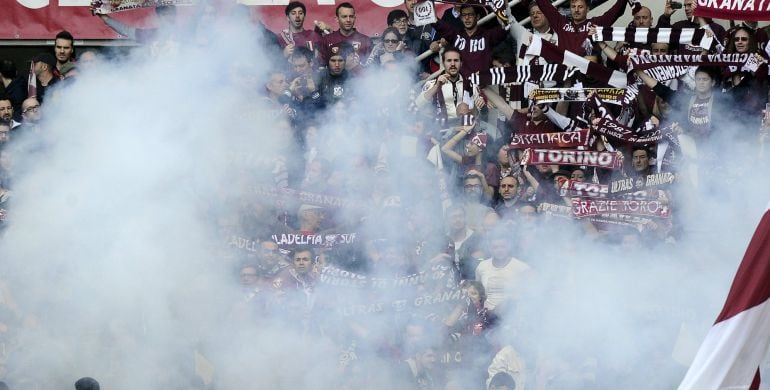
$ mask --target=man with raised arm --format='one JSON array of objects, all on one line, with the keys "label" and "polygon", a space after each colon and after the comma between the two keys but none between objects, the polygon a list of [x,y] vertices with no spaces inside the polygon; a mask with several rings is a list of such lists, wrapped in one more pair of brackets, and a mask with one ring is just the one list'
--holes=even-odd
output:
[{"label": "man with raised arm", "polygon": [[559,38],[558,43],[559,48],[570,51],[579,55],[584,56],[591,54],[592,45],[588,39],[588,29],[592,26],[599,26],[606,27],[610,26],[618,20],[624,13],[627,0],[616,0],[615,4],[606,12],[600,16],[588,18],[588,5],[587,0],[570,0],[571,20],[561,14],[552,4],[550,0],[537,0],[538,6]]}]

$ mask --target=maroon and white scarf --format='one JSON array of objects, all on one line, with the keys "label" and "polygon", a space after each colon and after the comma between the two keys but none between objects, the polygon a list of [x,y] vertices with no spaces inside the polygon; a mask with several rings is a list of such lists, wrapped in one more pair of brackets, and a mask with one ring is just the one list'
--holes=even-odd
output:
[{"label": "maroon and white scarf", "polygon": [[285,248],[290,248],[296,246],[303,246],[307,245],[317,248],[329,248],[341,245],[349,245],[357,243],[357,233],[344,233],[314,234],[292,233],[277,233],[271,235],[271,239],[280,247]]},{"label": "maroon and white scarf", "polygon": [[633,178],[629,178],[612,181],[609,186],[610,188],[610,193],[626,193],[635,192],[672,184],[675,179],[675,174],[668,172],[659,172],[661,173],[650,174],[643,177]]},{"label": "maroon and white scarf", "polygon": [[293,36],[293,33],[288,29],[283,29],[280,34],[284,41],[287,45],[293,45],[295,44]]},{"label": "maroon and white scarf", "polygon": [[[434,96],[435,114],[435,118],[439,126],[443,128],[446,124],[448,119],[447,103],[443,91],[443,85],[439,85],[438,91]],[[457,82],[448,81],[447,84],[449,84],[452,90],[452,95],[454,107],[463,101],[463,96],[465,91],[472,91],[470,84],[461,78],[461,88],[458,89]],[[429,88],[427,84],[424,89],[425,91]]]},{"label": "maroon and white scarf", "polygon": [[595,138],[591,136],[590,131],[585,129],[576,131],[568,132],[540,133],[526,134],[514,134],[509,145],[511,149],[544,148],[561,148],[586,146],[590,146]]},{"label": "maroon and white scarf", "polygon": [[655,143],[663,139],[664,131],[672,131],[667,128],[665,129],[655,128],[651,130],[634,130],[622,125],[614,120],[609,118],[601,118],[597,124],[593,125],[592,129],[598,133],[619,141],[630,144],[644,144]]},{"label": "maroon and white scarf", "polygon": [[181,5],[192,5],[196,2],[192,0],[122,0],[118,1],[108,0],[93,0],[91,4],[92,13],[97,15],[100,14],[107,14],[143,8],[155,8],[160,6]]},{"label": "maroon and white scarf", "polygon": [[521,158],[521,165],[557,165],[588,166],[611,169],[618,169],[622,168],[623,162],[623,155],[619,152],[608,152],[590,151],[572,150],[526,149]]},{"label": "maroon and white scarf", "polygon": [[572,211],[574,216],[578,218],[606,214],[619,214],[643,216],[663,218],[668,218],[672,215],[670,209],[666,203],[656,200],[644,200],[640,201],[634,200],[625,200],[581,198],[572,198]]},{"label": "maroon and white scarf", "polygon": [[594,42],[608,41],[644,44],[659,43],[665,43],[670,45],[687,44],[700,47],[706,50],[714,49],[718,43],[717,39],[708,36],[705,29],[699,28],[649,28],[627,27],[605,27],[597,26],[595,34],[590,37]]},{"label": "maroon and white scarf", "polygon": [[530,45],[522,45],[523,54],[527,56],[539,56],[551,63],[562,64],[577,68],[578,71],[593,79],[616,88],[625,88],[628,83],[626,74],[621,72],[612,70],[600,64],[592,62],[577,54],[559,48],[555,45],[549,42],[542,40],[538,35],[533,35]]},{"label": "maroon and white scarf", "polygon": [[30,68],[28,76],[28,91],[27,89],[28,95],[26,96],[31,97],[36,97],[37,95],[37,78],[34,71],[34,62],[30,63]]},{"label": "maroon and white scarf", "polygon": [[[651,219],[633,215],[608,213],[599,215],[580,218],[581,221],[586,221],[605,224],[613,224],[638,228],[651,222]],[[568,219],[575,219],[571,208],[573,207],[548,203],[540,203],[537,208],[539,213],[551,216]]]},{"label": "maroon and white scarf", "polygon": [[605,198],[609,193],[609,187],[610,186],[591,182],[568,180],[560,187],[560,196],[577,197]]},{"label": "maroon and white scarf", "polygon": [[742,71],[755,72],[762,63],[766,62],[766,60],[760,60],[753,53],[734,54],[696,55],[651,55],[629,56],[631,67],[629,71],[633,69],[640,69],[645,70],[659,66],[721,66],[725,67],[730,66],[740,67]]}]

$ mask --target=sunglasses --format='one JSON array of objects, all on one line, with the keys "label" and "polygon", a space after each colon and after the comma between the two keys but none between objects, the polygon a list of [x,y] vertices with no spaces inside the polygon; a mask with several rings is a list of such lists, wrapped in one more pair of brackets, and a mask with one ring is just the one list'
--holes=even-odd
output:
[{"label": "sunglasses", "polygon": [[734,41],[739,42],[747,41],[746,42],[750,39],[748,37],[736,37],[735,36]]},{"label": "sunglasses", "polygon": [[397,43],[400,41],[396,39],[384,39],[383,41],[386,43],[393,44]]}]

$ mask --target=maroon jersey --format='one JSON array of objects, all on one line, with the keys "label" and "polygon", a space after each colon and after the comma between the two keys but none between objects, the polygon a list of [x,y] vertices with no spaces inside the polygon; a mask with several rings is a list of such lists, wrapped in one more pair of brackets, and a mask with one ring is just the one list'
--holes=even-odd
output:
[{"label": "maroon jersey", "polygon": [[347,42],[351,44],[356,53],[363,63],[368,58],[372,45],[371,39],[369,37],[354,30],[353,33],[348,36],[342,35],[339,30],[337,30],[323,37],[321,42],[320,51],[323,63],[327,63],[329,58],[331,55],[331,48],[342,42]]},{"label": "maroon jersey", "polygon": [[317,50],[321,42],[322,38],[318,33],[313,30],[304,30],[298,33],[292,33],[289,29],[285,29],[275,35],[277,35],[279,44],[282,49],[290,44],[294,44],[295,47],[305,47],[312,51]]},{"label": "maroon jersey", "polygon": [[443,38],[451,45],[460,50],[462,57],[462,61],[461,74],[466,77],[475,72],[491,68],[491,56],[492,50],[496,45],[505,40],[507,33],[498,24],[491,28],[484,28],[479,26],[473,36],[469,36],[464,29],[459,30],[450,24],[440,20],[435,25],[438,38]]},{"label": "maroon jersey", "polygon": [[591,26],[595,26],[608,27],[613,25],[624,13],[627,0],[616,0],[616,3],[606,12],[601,16],[590,18],[581,24],[577,24],[563,15],[553,6],[549,0],[537,0],[538,6],[548,21],[550,26],[556,33],[558,37],[558,47],[562,49],[567,50],[582,56],[590,54],[592,44],[586,42],[588,35],[588,31]]}]

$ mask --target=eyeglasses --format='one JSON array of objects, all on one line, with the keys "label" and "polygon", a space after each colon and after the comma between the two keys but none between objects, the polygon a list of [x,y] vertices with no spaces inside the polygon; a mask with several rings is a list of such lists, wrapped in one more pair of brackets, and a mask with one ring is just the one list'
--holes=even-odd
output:
[{"label": "eyeglasses", "polygon": [[474,17],[477,15],[474,13],[461,13],[460,16],[461,18],[465,18]]},{"label": "eyeglasses", "polygon": [[27,113],[32,112],[36,112],[40,109],[40,105],[35,105],[37,106],[32,106],[25,109],[22,112],[26,114]]},{"label": "eyeglasses", "polygon": [[737,35],[734,39],[734,41],[739,42],[746,42],[750,39],[747,37],[737,37]]},{"label": "eyeglasses", "polygon": [[391,23],[394,24],[406,24],[408,23],[408,19],[404,18],[400,18],[402,19],[395,20]]},{"label": "eyeglasses", "polygon": [[395,39],[384,39],[383,42],[390,44],[395,44],[399,42],[399,40]]}]

